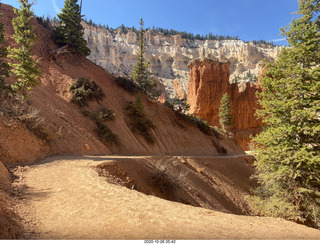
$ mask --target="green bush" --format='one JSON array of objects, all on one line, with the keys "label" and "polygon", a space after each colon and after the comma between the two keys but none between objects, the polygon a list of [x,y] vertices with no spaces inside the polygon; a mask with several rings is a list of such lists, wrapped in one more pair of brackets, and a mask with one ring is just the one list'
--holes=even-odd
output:
[{"label": "green bush", "polygon": [[180,113],[176,113],[178,116],[184,119],[197,126],[201,131],[207,135],[212,136],[214,135],[215,136],[219,138],[220,138],[220,135],[216,128],[209,125],[208,122],[203,119],[197,117],[193,115],[189,115]]},{"label": "green bush", "polygon": [[132,126],[131,130],[134,132],[137,131],[145,138],[148,143],[152,144],[156,141],[151,133],[151,129],[155,128],[154,124],[148,119],[146,117],[144,113],[144,107],[142,103],[141,96],[142,95],[138,94],[134,103],[130,103],[128,107],[127,108],[129,111],[129,117],[131,118],[132,122]]},{"label": "green bush", "polygon": [[122,87],[126,90],[130,92],[130,93],[134,93],[139,91],[139,88],[137,84],[130,79],[125,77],[117,77],[115,80],[118,85]]},{"label": "green bush", "polygon": [[124,77],[118,76],[115,80],[118,85],[122,87],[129,92],[132,93],[142,92],[146,94],[156,100],[158,99],[161,94],[161,91],[155,88],[151,89],[150,89],[147,91],[145,90],[135,82],[132,79]]},{"label": "green bush", "polygon": [[89,117],[90,116],[90,112],[86,110],[84,110],[82,111],[81,112],[84,117]]},{"label": "green bush", "polygon": [[43,16],[37,16],[35,17],[38,23],[39,24],[48,29],[52,28],[51,27],[51,21],[48,16],[47,18],[46,16],[46,18]]},{"label": "green bush", "polygon": [[118,136],[112,132],[110,128],[105,124],[106,121],[110,121],[115,119],[116,113],[115,115],[114,111],[103,108],[96,114],[90,114],[90,112],[86,110],[81,111],[83,115],[83,116],[88,117],[93,121],[96,123],[97,127],[95,131],[101,141],[104,143],[118,144],[119,142]]},{"label": "green bush", "polygon": [[171,102],[167,100],[166,100],[164,104],[166,106],[172,110],[174,110],[174,104]]},{"label": "green bush", "polygon": [[79,78],[70,86],[70,90],[72,94],[71,102],[76,104],[80,107],[88,106],[88,102],[94,100],[98,102],[102,100],[105,95],[100,87],[93,81],[89,81],[88,79],[84,78]]},{"label": "green bush", "polygon": [[210,126],[207,121],[204,120],[193,115],[190,115],[179,113],[176,114],[186,120],[195,125],[205,134],[211,136],[215,136],[212,138],[212,142],[213,144],[216,148],[218,153],[222,154],[226,154],[228,152],[227,151],[224,147],[219,144],[221,143],[216,142],[214,138],[221,139],[219,129],[216,127]]},{"label": "green bush", "polygon": [[114,111],[104,108],[97,113],[98,114],[92,115],[89,117],[96,123],[97,127],[95,130],[100,140],[104,143],[108,142],[109,143],[114,144],[118,144],[119,142],[118,136],[112,132],[110,128],[104,122],[114,120],[116,115]]},{"label": "green bush", "polygon": [[170,99],[166,100],[164,104],[168,107],[174,111],[178,113],[182,113],[186,114],[190,109],[190,105],[188,104],[186,100],[180,100],[176,98],[172,98],[174,99]]},{"label": "green bush", "polygon": [[95,118],[97,121],[101,121],[102,122],[114,120],[116,115],[114,111],[107,109],[103,108],[103,109],[99,111]]},{"label": "green bush", "polygon": [[[251,196],[248,195],[244,198],[246,199],[250,209],[254,215],[271,217],[278,218],[278,217],[293,221],[302,221],[302,219],[299,215],[299,210],[292,202],[286,201],[286,199],[277,198],[272,196],[268,199],[264,199],[259,197],[255,195]],[[253,191],[254,194],[259,194],[258,190],[259,191],[263,189],[257,187],[256,191]]]},{"label": "green bush", "polygon": [[118,144],[119,140],[117,135],[113,133],[109,127],[103,123],[96,121],[97,129],[95,130],[100,140],[105,143],[106,142],[113,144]]}]

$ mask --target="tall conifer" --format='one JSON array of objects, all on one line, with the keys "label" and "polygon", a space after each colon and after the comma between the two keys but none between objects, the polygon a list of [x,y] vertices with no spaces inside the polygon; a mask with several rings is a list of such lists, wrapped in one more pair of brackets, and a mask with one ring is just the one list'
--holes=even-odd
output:
[{"label": "tall conifer", "polygon": [[26,98],[29,90],[39,84],[38,78],[41,72],[39,66],[38,68],[37,62],[32,59],[33,53],[32,48],[36,40],[37,36],[35,29],[31,24],[31,22],[34,17],[31,8],[32,4],[29,3],[28,0],[19,0],[20,4],[20,8],[13,11],[17,14],[17,17],[12,20],[13,27],[15,31],[13,38],[19,46],[18,48],[14,48],[8,47],[8,51],[9,53],[8,57],[13,60],[13,62],[9,62],[9,66],[12,67],[12,72],[15,77],[17,81],[12,87],[17,91],[21,92],[22,96]]},{"label": "tall conifer", "polygon": [[77,3],[77,0],[65,0],[64,7],[61,11],[61,13],[57,15],[59,19],[59,26],[55,29],[56,37],[56,43],[62,46],[66,45],[69,50],[84,56],[88,56],[91,52],[87,45],[87,41],[83,38],[84,34],[84,28],[81,24],[81,18],[80,7]]},{"label": "tall conifer", "polygon": [[[1,46],[0,47],[0,93],[5,91],[6,89],[8,92],[9,87],[6,83],[6,79],[8,78],[9,74],[9,67],[7,63],[3,59],[7,57],[7,50],[5,47]],[[4,26],[2,22],[2,13],[0,13],[0,45],[4,45],[3,44],[5,41],[4,32],[5,34]],[[0,9],[1,7],[1,2],[0,4]]]},{"label": "tall conifer", "polygon": [[220,124],[223,129],[227,129],[228,127],[232,126],[232,117],[230,103],[230,99],[228,94],[226,93],[225,93],[222,98],[220,104],[219,111],[219,115],[220,119],[219,120]]},{"label": "tall conifer", "polygon": [[300,0],[298,13],[300,18],[293,20],[289,26],[281,29],[284,36],[286,36],[290,47],[284,48],[276,61],[266,65],[261,83],[263,90],[258,96],[262,109],[258,114],[263,118],[267,126],[262,133],[255,138],[257,154],[256,158],[257,174],[261,187],[256,190],[256,196],[251,199],[252,208],[258,213],[304,222],[310,225],[320,228],[320,19],[319,15],[320,7],[320,0]]},{"label": "tall conifer", "polygon": [[145,52],[144,35],[144,22],[142,18],[141,19],[139,23],[140,25],[139,37],[138,48],[137,54],[138,58],[137,62],[132,71],[131,75],[131,79],[139,85],[140,89],[149,95],[154,96],[156,92],[155,92],[154,88],[156,87],[156,83],[150,71],[150,67],[149,62],[146,62],[144,56]]}]

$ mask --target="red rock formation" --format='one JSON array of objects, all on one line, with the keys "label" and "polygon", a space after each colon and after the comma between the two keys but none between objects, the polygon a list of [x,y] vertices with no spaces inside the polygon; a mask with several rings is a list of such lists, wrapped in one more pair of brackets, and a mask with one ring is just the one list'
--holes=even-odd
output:
[{"label": "red rock formation", "polygon": [[185,99],[185,92],[184,92],[180,83],[178,79],[177,78],[173,80],[173,86],[178,96],[178,99],[181,100]]},{"label": "red rock formation", "polygon": [[157,85],[156,88],[160,93],[158,100],[158,102],[163,103],[165,103],[166,98],[165,91],[165,87],[157,77],[154,77],[155,80]]},{"label": "red rock formation", "polygon": [[218,61],[207,60],[196,60],[188,66],[191,70],[190,77],[190,81],[188,86],[187,101],[190,106],[190,113],[194,114],[201,118],[206,119],[211,126],[219,126],[219,113],[220,101],[224,93],[228,93],[230,97],[230,103],[232,111],[233,121],[234,126],[230,129],[234,134],[236,139],[245,150],[249,150],[250,135],[258,133],[261,127],[262,121],[257,119],[254,115],[258,106],[255,93],[259,90],[259,87],[253,84],[248,83],[243,85],[245,87],[240,87],[236,84],[229,84],[229,63],[222,63]]}]

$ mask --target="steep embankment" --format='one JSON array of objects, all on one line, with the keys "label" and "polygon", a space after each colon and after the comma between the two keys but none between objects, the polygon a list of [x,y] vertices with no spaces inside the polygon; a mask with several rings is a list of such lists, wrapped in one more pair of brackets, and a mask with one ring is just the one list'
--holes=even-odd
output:
[{"label": "steep embankment", "polygon": [[20,225],[20,220],[14,209],[13,210],[14,205],[10,196],[10,193],[12,193],[11,186],[11,177],[8,171],[0,160],[0,239],[15,239],[19,238],[23,228],[21,224]]},{"label": "steep embankment", "polygon": [[[127,104],[135,100],[135,95],[128,92],[116,84],[114,77],[87,59],[71,53],[63,53],[57,56],[51,55],[51,51],[56,50],[57,46],[52,41],[52,32],[34,22],[36,30],[40,37],[34,48],[35,57],[39,62],[42,72],[40,77],[41,85],[33,90],[30,101],[35,108],[39,110],[39,115],[45,119],[44,129],[48,136],[47,143],[33,138],[29,144],[23,147],[25,139],[20,140],[14,137],[15,134],[22,134],[23,126],[10,127],[12,131],[12,140],[8,137],[0,141],[0,147],[5,149],[0,153],[0,158],[8,162],[30,160],[35,159],[30,155],[34,154],[38,158],[48,155],[65,154],[63,155],[86,154],[94,155],[111,153],[148,155],[155,154],[190,155],[214,155],[219,154],[216,146],[225,148],[228,153],[242,153],[242,149],[232,140],[223,136],[217,136],[211,137],[204,134],[195,126],[179,118],[168,108],[161,104],[151,103],[144,97],[143,99],[146,117],[152,121],[156,128],[151,131],[156,141],[152,145],[147,143],[143,137],[131,131],[131,121],[128,116]],[[91,114],[96,114],[100,109],[105,108],[114,110],[116,114],[115,121],[108,122],[108,126],[119,138],[119,145],[103,144],[95,132],[96,124],[75,105],[70,103],[71,95],[69,88],[74,80],[82,77],[87,78],[97,83],[102,89],[106,96],[100,103],[93,102],[83,109]],[[6,33],[7,44],[13,44],[11,37],[13,33],[11,22],[14,15],[12,7],[2,4],[2,9]],[[9,146],[10,142],[19,145],[19,157],[16,157],[13,147]]]},{"label": "steep embankment", "polygon": [[262,121],[255,116],[256,111],[259,107],[256,96],[256,93],[261,89],[257,83],[252,84],[248,83],[239,85],[239,84],[229,84],[230,70],[230,63],[226,62],[225,63],[207,59],[202,60],[197,60],[189,64],[190,70],[190,80],[188,88],[188,94],[187,101],[190,106],[190,113],[194,114],[206,120],[211,125],[216,126],[220,126],[219,121],[219,111],[221,98],[226,92],[230,98],[230,104],[232,112],[233,125],[231,129],[237,141],[245,150],[249,150],[250,136],[262,131],[261,130]]}]

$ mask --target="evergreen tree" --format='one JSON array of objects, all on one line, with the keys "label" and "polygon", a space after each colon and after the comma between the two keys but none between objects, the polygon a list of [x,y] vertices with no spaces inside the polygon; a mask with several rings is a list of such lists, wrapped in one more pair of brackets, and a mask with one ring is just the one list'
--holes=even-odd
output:
[{"label": "evergreen tree", "polygon": [[132,107],[134,111],[133,112],[139,116],[141,117],[144,116],[144,106],[142,102],[142,99],[141,94],[138,93],[136,97],[135,103],[134,103]]},{"label": "evergreen tree", "polygon": [[58,14],[59,22],[59,26],[55,29],[56,37],[56,43],[62,46],[66,45],[69,50],[84,56],[88,56],[91,52],[87,45],[87,41],[83,38],[84,34],[84,28],[81,24],[81,20],[80,8],[78,4],[77,5],[77,0],[65,0],[64,4],[64,8],[62,9],[60,14]]},{"label": "evergreen tree", "polygon": [[225,93],[222,98],[220,102],[219,113],[219,117],[220,117],[219,121],[221,126],[224,130],[231,126],[232,126],[232,117],[230,104],[229,102],[230,98],[228,94],[226,93]]},{"label": "evergreen tree", "polygon": [[156,83],[150,71],[150,67],[149,62],[146,62],[144,56],[145,52],[144,35],[144,28],[143,30],[144,22],[142,18],[141,17],[140,24],[139,38],[138,49],[137,53],[138,59],[136,64],[133,68],[131,75],[131,79],[135,82],[137,83],[141,90],[151,96],[156,96],[155,91]]},{"label": "evergreen tree", "polygon": [[31,5],[27,0],[19,0],[20,4],[20,9],[16,9],[14,10],[17,16],[12,22],[15,33],[13,36],[14,39],[19,46],[19,48],[14,48],[8,47],[9,57],[13,62],[9,62],[9,66],[12,67],[12,72],[15,77],[18,81],[11,87],[15,90],[21,92],[22,96],[26,98],[29,90],[39,84],[38,78],[41,72],[39,66],[38,68],[37,62],[32,59],[33,53],[32,48],[36,40],[37,36],[35,29],[31,24],[32,19],[34,18],[33,13],[31,10],[32,3]]},{"label": "evergreen tree", "polygon": [[319,0],[300,0],[298,13],[300,18],[292,21],[288,27],[281,29],[283,36],[287,36],[287,40],[291,47],[285,48],[275,62],[267,64],[261,81],[262,91],[258,96],[260,104],[262,108],[258,115],[263,118],[267,126],[262,133],[255,138],[257,155],[255,164],[257,168],[257,177],[262,186],[255,190],[257,195],[251,198],[251,205],[257,213],[276,217],[280,217],[305,223],[320,228],[320,40],[320,4]]},{"label": "evergreen tree", "polygon": [[[2,60],[7,57],[7,50],[5,47],[1,46],[0,49],[0,93],[4,92],[5,90],[9,91],[9,87],[6,83],[6,79],[8,78],[9,74],[9,67],[7,63]],[[0,13],[0,44],[3,44],[5,41],[4,32],[5,34],[4,26],[2,22],[2,13]],[[0,4],[0,9],[1,7],[1,2]]]},{"label": "evergreen tree", "polygon": [[134,132],[136,131],[145,138],[148,143],[152,144],[156,141],[155,140],[151,132],[151,129],[155,129],[155,127],[151,120],[147,119],[145,114],[144,111],[144,106],[142,101],[142,97],[140,93],[138,93],[136,97],[135,102],[130,105],[129,105],[128,109],[130,112],[129,117],[131,118],[132,122],[132,126],[131,130]]}]

